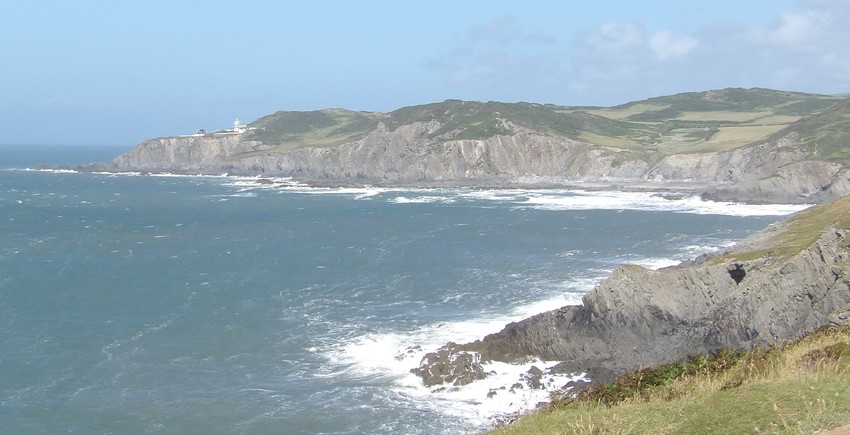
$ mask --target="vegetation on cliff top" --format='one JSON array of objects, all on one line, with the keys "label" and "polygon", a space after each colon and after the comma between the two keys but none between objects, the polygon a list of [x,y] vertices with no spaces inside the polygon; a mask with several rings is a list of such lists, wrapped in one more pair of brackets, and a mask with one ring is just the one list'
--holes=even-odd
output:
[{"label": "vegetation on cliff top", "polygon": [[306,146],[331,146],[360,139],[376,127],[379,121],[385,115],[368,112],[355,112],[342,109],[324,109],[326,110],[304,112],[290,111],[280,111],[261,118],[250,124],[250,127],[256,128],[251,139],[275,146],[272,152],[282,152]]},{"label": "vegetation on cliff top", "polygon": [[850,328],[845,326],[824,328],[793,343],[769,349],[757,349],[752,352],[721,351],[710,355],[698,355],[669,365],[653,367],[627,374],[611,384],[598,385],[579,393],[576,398],[568,394],[555,395],[551,408],[522,418],[511,424],[495,430],[495,434],[599,433],[809,433],[850,423]]},{"label": "vegetation on cliff top", "polygon": [[[553,394],[550,407],[495,430],[495,434],[588,433],[810,433],[850,423],[850,350],[850,326],[829,326],[789,344],[747,352],[724,349],[705,355],[694,355],[674,363],[644,368],[627,374],[608,384],[598,384],[580,392],[566,391]],[[774,235],[761,244],[767,248],[729,254],[718,258],[719,263],[765,257],[780,263],[811,246],[828,227],[850,230],[850,196],[844,196],[830,203],[809,208],[780,223]]]},{"label": "vegetation on cliff top", "polygon": [[337,109],[306,112],[281,111],[261,118],[249,125],[256,128],[251,138],[273,146],[269,152],[282,152],[306,146],[331,146],[362,139],[382,123],[391,130],[417,122],[437,122],[441,125],[427,137],[432,140],[486,139],[496,135],[511,134],[520,129],[548,135],[555,135],[593,144],[627,149],[647,159],[654,155],[727,150],[783,136],[792,131],[800,132],[803,146],[811,146],[811,157],[849,164],[850,156],[846,146],[850,121],[850,102],[839,97],[761,89],[730,88],[716,91],[694,92],[654,98],[613,107],[575,107],[527,103],[474,102],[455,100],[402,108],[389,113],[359,112]]},{"label": "vegetation on cliff top", "polygon": [[776,139],[790,133],[797,133],[801,139],[797,145],[807,150],[811,159],[831,161],[850,167],[850,97],[815,116],[803,118],[771,136],[769,139]]},{"label": "vegetation on cliff top", "polygon": [[850,230],[850,196],[844,196],[830,203],[812,207],[796,214],[781,224],[783,229],[769,241],[767,248],[752,251],[736,253],[720,257],[716,261],[720,263],[727,262],[742,261],[764,257],[780,262],[788,259],[812,245],[826,228],[832,225],[841,228]]}]

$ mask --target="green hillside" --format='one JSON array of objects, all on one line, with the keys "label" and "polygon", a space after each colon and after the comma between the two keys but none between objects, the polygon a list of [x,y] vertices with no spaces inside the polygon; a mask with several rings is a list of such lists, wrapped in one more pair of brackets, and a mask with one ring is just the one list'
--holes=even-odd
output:
[{"label": "green hillside", "polygon": [[251,139],[261,141],[267,144],[276,146],[273,151],[281,152],[307,146],[330,146],[357,140],[363,137],[377,126],[378,122],[386,116],[382,114],[366,112],[355,112],[342,109],[324,109],[326,110],[304,112],[292,111],[281,111],[265,116],[250,124],[249,127],[256,128]]},{"label": "green hillside", "polygon": [[[613,107],[573,107],[527,103],[476,102],[455,100],[402,108],[389,113],[355,112],[341,109],[301,112],[282,111],[259,119],[249,126],[256,128],[252,138],[274,146],[271,152],[280,152],[307,146],[332,146],[361,139],[375,129],[380,121],[391,130],[416,122],[438,121],[442,126],[432,133],[429,139],[439,141],[469,139],[485,139],[521,128],[544,134],[561,136],[602,146],[612,146],[650,155],[727,150],[762,141],[795,127],[811,138],[805,142],[818,148],[812,151],[813,157],[843,162],[848,161],[847,150],[840,145],[846,142],[848,132],[847,101],[839,97],[762,89],[730,88],[716,91],[694,92],[654,98]],[[815,119],[807,118],[822,112],[825,116]]]},{"label": "green hillside", "polygon": [[653,127],[656,133],[652,147],[665,154],[690,152],[716,151],[732,149],[764,140],[804,117],[811,116],[826,110],[841,101],[840,97],[760,89],[731,88],[714,91],[687,93],[655,98],[614,107],[592,110],[597,115],[639,123]]},{"label": "green hillside", "polygon": [[675,434],[812,433],[850,424],[850,330],[847,326],[840,328],[825,328],[788,345],[748,352],[719,351],[709,355],[696,355],[672,364],[647,368],[626,375],[611,384],[598,385],[582,393],[574,400],[568,395],[558,398],[550,409],[532,414],[491,432],[495,434]]},{"label": "green hillside", "polygon": [[830,161],[840,163],[846,166],[850,166],[850,98],[841,101],[837,104],[817,115],[801,119],[789,125],[772,136],[771,140],[780,137],[788,133],[795,132],[801,136],[801,141],[796,145],[808,150],[811,159]]}]

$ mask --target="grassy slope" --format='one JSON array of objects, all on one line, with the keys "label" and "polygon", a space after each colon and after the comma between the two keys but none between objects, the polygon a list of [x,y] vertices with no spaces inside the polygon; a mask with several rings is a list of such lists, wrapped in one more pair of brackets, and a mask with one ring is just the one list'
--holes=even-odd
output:
[{"label": "grassy slope", "polygon": [[776,262],[781,262],[786,260],[812,245],[827,226],[834,224],[841,228],[850,229],[850,196],[844,196],[830,203],[813,207],[798,213],[781,224],[785,227],[781,233],[773,237],[769,244],[769,248],[748,252],[738,253],[717,259],[716,262],[725,262],[742,261],[762,257],[770,257]]},{"label": "grassy slope", "polygon": [[850,346],[850,327],[823,329],[789,345],[750,353],[722,353],[689,359],[680,363],[656,367],[625,376],[616,383],[595,388],[583,393],[575,400],[563,400],[548,410],[524,417],[508,426],[495,430],[494,434],[537,434],[630,433],[634,434],[693,433],[809,433],[850,423]]},{"label": "grassy slope", "polygon": [[[510,132],[510,126],[505,122],[545,134],[558,135],[603,146],[610,146],[629,150],[639,156],[646,156],[731,149],[769,138],[790,128],[797,128],[812,136],[813,157],[842,162],[850,162],[849,150],[841,146],[847,139],[848,108],[828,109],[843,99],[837,97],[759,89],[732,89],[659,97],[609,108],[593,107],[571,107],[525,103],[474,102],[454,100],[402,108],[387,114],[330,109],[308,112],[279,112],[259,119],[249,126],[258,128],[252,138],[276,146],[269,152],[281,152],[305,146],[330,146],[361,139],[382,122],[390,129],[415,122],[439,121],[443,127],[430,136],[436,140],[463,139],[483,139]],[[824,111],[832,113],[832,118],[808,121],[804,118]]]},{"label": "grassy slope", "polygon": [[799,145],[808,149],[812,159],[831,161],[850,166],[850,99],[844,99],[834,106],[816,116],[801,119],[776,134],[772,138],[780,136],[793,131],[799,133],[803,139]]},{"label": "grassy slope", "polygon": [[319,111],[301,112],[281,111],[261,118],[249,125],[257,129],[251,138],[268,144],[276,146],[270,152],[282,152],[297,148],[308,146],[331,146],[359,139],[363,137],[369,131],[375,128],[384,115],[366,112],[356,112],[340,109],[327,109]]},{"label": "grassy slope", "polygon": [[732,88],[716,91],[677,94],[672,96],[659,97],[615,107],[594,110],[593,113],[611,118],[643,123],[656,129],[657,134],[653,139],[652,147],[665,154],[727,150],[764,140],[799,119],[824,111],[838,102],[840,98],[835,97],[760,89],[746,89]]},{"label": "grassy slope", "polygon": [[[515,423],[497,430],[496,434],[581,433],[745,433],[770,432],[811,433],[818,429],[850,423],[850,342],[850,326],[839,329],[825,329],[787,346],[750,353],[722,351],[708,356],[696,356],[673,364],[641,370],[622,377],[614,383],[595,387],[575,401],[556,398],[553,409],[524,417]],[[833,224],[850,230],[850,197],[842,197],[834,202],[810,208],[795,215],[783,224],[782,231],[769,242],[771,248],[729,256],[721,261],[769,256],[777,260],[790,257],[811,245],[825,228]]]}]

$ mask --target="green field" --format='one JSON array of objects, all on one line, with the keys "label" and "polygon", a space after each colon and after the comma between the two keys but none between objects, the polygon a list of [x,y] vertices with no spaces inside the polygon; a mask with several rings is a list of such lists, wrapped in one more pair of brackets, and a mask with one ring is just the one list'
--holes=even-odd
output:
[{"label": "green field", "polygon": [[539,134],[559,136],[603,146],[615,147],[635,152],[647,159],[669,154],[728,150],[776,138],[795,128],[806,134],[803,146],[810,147],[812,158],[850,163],[850,152],[845,144],[850,136],[850,109],[844,97],[767,90],[730,88],[723,90],[687,93],[649,99],[613,107],[574,107],[525,103],[478,102],[454,100],[402,108],[389,113],[359,112],[337,109],[306,112],[282,111],[259,119],[249,125],[253,130],[249,138],[272,146],[266,153],[279,153],[302,147],[331,146],[359,140],[375,130],[380,122],[390,130],[418,122],[439,122],[439,127],[425,139],[438,142],[485,139],[498,135],[514,134],[519,129]]}]

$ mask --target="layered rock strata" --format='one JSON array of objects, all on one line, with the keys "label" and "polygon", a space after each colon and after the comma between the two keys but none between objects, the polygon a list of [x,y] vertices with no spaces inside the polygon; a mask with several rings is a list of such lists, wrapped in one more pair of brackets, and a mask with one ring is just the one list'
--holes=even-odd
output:
[{"label": "layered rock strata", "polygon": [[112,162],[111,169],[122,171],[166,171],[200,173],[225,172],[236,175],[286,176],[308,181],[373,184],[500,185],[507,183],[526,183],[552,185],[588,185],[611,188],[678,189],[704,194],[708,199],[794,203],[824,202],[850,193],[850,171],[836,163],[806,160],[806,153],[791,146],[799,138],[792,134],[775,142],[723,152],[668,155],[651,164],[627,150],[599,146],[518,128],[510,135],[500,135],[482,140],[456,140],[431,137],[442,126],[438,121],[412,123],[391,130],[382,124],[360,140],[332,146],[298,148],[287,151],[271,151],[269,146],[251,139],[252,134],[152,139],[141,143]]},{"label": "layered rock strata", "polygon": [[[828,226],[810,246],[789,258],[768,254],[745,260],[733,259],[741,252],[768,252],[783,227],[778,225],[745,241],[732,250],[701,258],[687,264],[655,271],[636,266],[623,266],[584,297],[581,306],[568,306],[507,325],[502,331],[472,343],[460,345],[453,343],[427,355],[420,366],[412,370],[429,386],[475,380],[487,375],[480,365],[490,361],[518,362],[536,358],[551,361],[562,361],[557,369],[564,372],[587,372],[594,381],[607,381],[624,372],[722,348],[747,349],[772,345],[799,337],[829,323],[850,323],[850,230],[834,225]],[[464,365],[446,365],[445,361],[464,361]],[[465,352],[474,356],[460,358]]]}]

